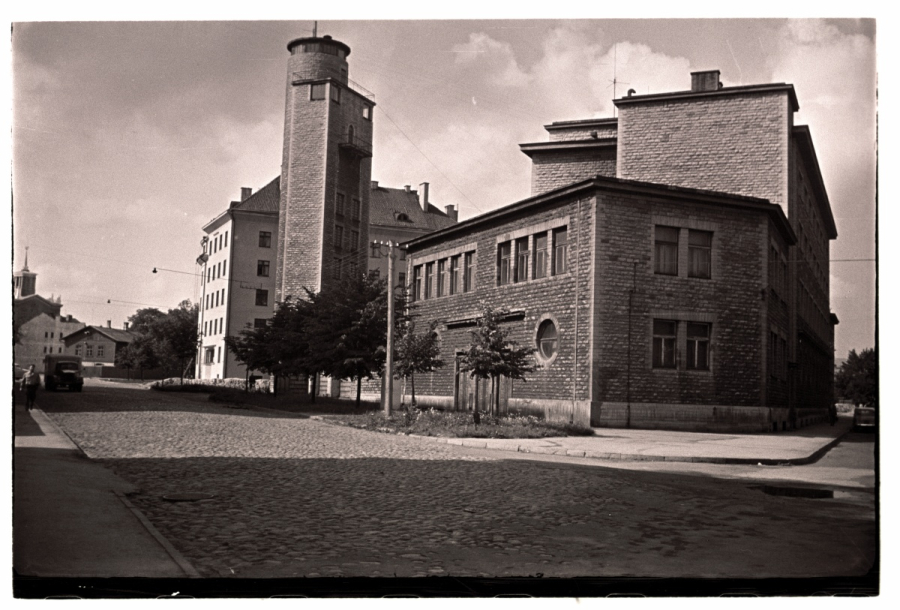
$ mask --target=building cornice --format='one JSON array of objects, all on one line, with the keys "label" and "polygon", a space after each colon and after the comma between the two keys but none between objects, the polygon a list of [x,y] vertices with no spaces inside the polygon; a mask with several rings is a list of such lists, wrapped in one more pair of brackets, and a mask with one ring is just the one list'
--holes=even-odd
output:
[{"label": "building cornice", "polygon": [[534,143],[524,143],[519,145],[522,152],[530,157],[535,153],[556,152],[564,152],[574,150],[588,150],[615,147],[617,144],[617,137],[609,138],[597,138],[577,140],[558,141]]},{"label": "building cornice", "polygon": [[791,108],[795,112],[799,110],[799,105],[793,85],[783,83],[729,87],[711,91],[693,91],[671,92],[658,94],[636,95],[612,100],[617,107],[645,103],[652,103],[670,101],[687,101],[701,98],[722,97],[779,92],[787,93],[791,104]]}]

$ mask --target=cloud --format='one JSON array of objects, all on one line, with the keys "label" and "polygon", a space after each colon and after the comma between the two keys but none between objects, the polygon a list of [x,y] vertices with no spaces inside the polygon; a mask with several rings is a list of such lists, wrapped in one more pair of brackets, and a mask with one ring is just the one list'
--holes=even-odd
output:
[{"label": "cloud", "polygon": [[527,86],[531,80],[530,76],[521,70],[517,63],[511,45],[497,41],[483,33],[471,33],[467,43],[453,45],[453,51],[456,55],[456,63],[463,66],[476,67],[480,72],[482,78],[489,78],[504,86],[518,87]]}]

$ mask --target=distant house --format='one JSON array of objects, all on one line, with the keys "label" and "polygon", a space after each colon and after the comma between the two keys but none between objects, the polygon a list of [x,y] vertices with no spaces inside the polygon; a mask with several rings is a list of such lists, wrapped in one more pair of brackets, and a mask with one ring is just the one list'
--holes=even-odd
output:
[{"label": "distant house", "polygon": [[16,339],[14,346],[14,362],[23,369],[33,364],[40,371],[45,355],[62,353],[65,347],[63,336],[85,326],[71,316],[64,316],[60,313],[63,306],[59,296],[46,298],[36,293],[36,273],[29,271],[26,253],[26,260],[22,270],[14,274],[14,291],[13,316]]},{"label": "distant house", "polygon": [[64,337],[65,353],[82,357],[85,366],[114,366],[117,352],[125,347],[135,339],[136,335],[128,330],[112,328],[110,322],[106,327],[98,326],[86,326]]}]

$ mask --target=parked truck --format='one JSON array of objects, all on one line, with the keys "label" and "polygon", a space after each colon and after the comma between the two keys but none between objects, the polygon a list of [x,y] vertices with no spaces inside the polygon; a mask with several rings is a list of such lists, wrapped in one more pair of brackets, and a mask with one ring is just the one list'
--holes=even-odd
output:
[{"label": "parked truck", "polygon": [[83,387],[82,360],[80,356],[76,356],[64,354],[46,355],[44,361],[44,385],[47,391],[53,391],[60,387],[66,387],[70,390],[81,392]]}]

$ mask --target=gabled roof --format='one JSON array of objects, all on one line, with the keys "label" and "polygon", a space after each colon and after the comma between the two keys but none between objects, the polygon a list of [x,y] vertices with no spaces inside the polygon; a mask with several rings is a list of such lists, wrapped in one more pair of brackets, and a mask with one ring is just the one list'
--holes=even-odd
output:
[{"label": "gabled roof", "polygon": [[92,332],[102,335],[114,342],[119,343],[130,343],[136,338],[136,334],[129,331],[100,326],[86,326],[68,335],[63,338],[67,345],[70,345],[70,341],[73,343],[78,341],[82,336]]},{"label": "gabled roof", "polygon": [[370,192],[369,220],[371,225],[417,229],[430,232],[455,224],[454,220],[445,213],[429,203],[427,213],[422,209],[416,192],[380,186],[373,186]]},{"label": "gabled roof", "polygon": [[280,202],[280,177],[276,177],[275,179],[243,201],[235,204],[230,208],[234,210],[261,212],[271,212],[278,213]]}]

